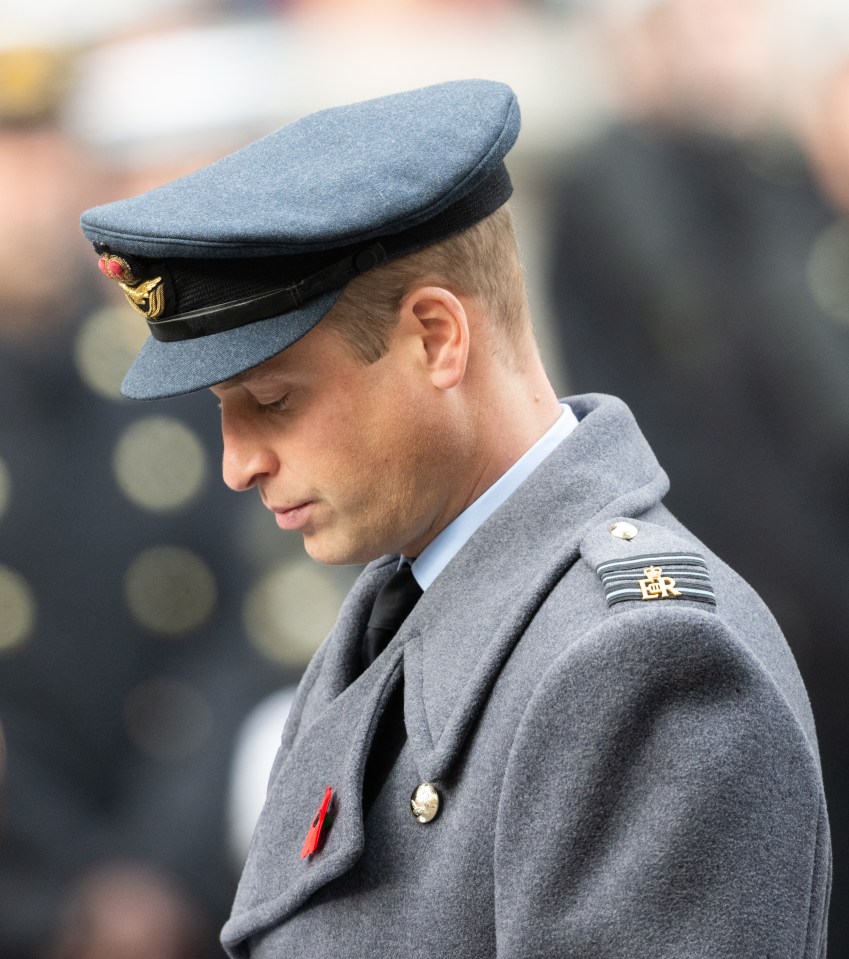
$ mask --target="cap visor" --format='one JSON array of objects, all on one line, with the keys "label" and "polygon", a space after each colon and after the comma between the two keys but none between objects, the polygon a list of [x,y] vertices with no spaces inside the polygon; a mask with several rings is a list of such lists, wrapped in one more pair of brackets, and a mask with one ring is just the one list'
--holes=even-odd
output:
[{"label": "cap visor", "polygon": [[327,292],[308,302],[298,309],[280,316],[251,323],[233,330],[176,342],[160,342],[152,337],[148,338],[122,382],[121,393],[128,398],[141,400],[158,399],[191,393],[227,380],[266,361],[293,344],[316,326],[342,295],[344,288]]}]

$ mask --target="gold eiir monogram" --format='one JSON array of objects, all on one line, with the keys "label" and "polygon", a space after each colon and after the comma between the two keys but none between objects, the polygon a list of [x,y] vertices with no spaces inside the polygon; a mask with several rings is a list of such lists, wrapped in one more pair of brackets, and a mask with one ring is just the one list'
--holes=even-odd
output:
[{"label": "gold eiir monogram", "polygon": [[668,599],[682,595],[675,587],[675,580],[667,576],[663,576],[662,568],[651,566],[644,569],[645,579],[639,581],[639,585],[642,592],[642,600]]}]

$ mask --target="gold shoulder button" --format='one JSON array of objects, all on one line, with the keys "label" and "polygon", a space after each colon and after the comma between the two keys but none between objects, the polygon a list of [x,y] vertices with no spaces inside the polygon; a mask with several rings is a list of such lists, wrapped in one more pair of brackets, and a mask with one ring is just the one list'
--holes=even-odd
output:
[{"label": "gold shoulder button", "polygon": [[622,521],[618,521],[613,523],[610,527],[610,532],[612,536],[625,541],[632,541],[638,534],[639,530],[634,524]]}]

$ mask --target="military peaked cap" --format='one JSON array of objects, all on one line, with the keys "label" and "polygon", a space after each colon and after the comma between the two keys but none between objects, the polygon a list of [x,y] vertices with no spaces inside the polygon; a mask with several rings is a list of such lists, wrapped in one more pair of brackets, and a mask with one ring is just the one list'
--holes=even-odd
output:
[{"label": "military peaked cap", "polygon": [[303,118],[206,167],[142,195],[93,208],[82,216],[82,229],[100,255],[99,268],[121,286],[131,304],[146,317],[151,334],[123,382],[122,391],[131,398],[149,399],[188,393],[228,379],[271,358],[311,330],[338,300],[347,282],[370,269],[451,236],[491,214],[508,199],[512,188],[503,160],[519,133],[519,108],[513,91],[504,84],[470,79],[451,82],[322,111]]}]

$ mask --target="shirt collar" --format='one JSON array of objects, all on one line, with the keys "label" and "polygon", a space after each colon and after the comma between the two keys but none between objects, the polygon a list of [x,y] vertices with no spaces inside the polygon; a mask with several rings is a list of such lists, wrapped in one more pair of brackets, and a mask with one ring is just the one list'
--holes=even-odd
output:
[{"label": "shirt collar", "polygon": [[562,414],[543,436],[489,488],[437,535],[412,564],[414,577],[423,590],[427,589],[467,541],[484,522],[524,481],[577,426],[578,422],[571,408],[565,403],[561,403]]}]

